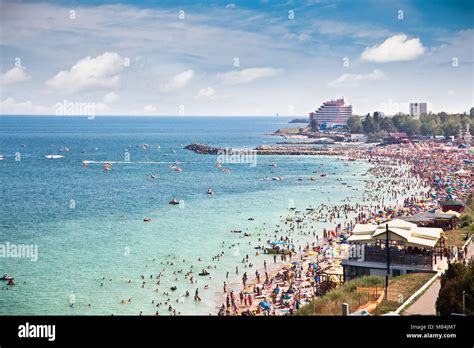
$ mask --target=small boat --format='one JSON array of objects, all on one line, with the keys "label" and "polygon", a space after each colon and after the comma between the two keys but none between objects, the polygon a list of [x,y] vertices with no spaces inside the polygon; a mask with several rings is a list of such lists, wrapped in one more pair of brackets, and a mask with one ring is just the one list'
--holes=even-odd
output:
[{"label": "small boat", "polygon": [[254,221],[255,219],[251,217],[247,219],[249,220],[247,221]]},{"label": "small boat", "polygon": [[4,275],[1,277],[0,276],[0,280],[12,280],[15,278],[12,276],[10,276],[6,274]]},{"label": "small boat", "polygon": [[281,181],[282,179],[282,177],[272,177],[272,180],[277,181]]},{"label": "small boat", "polygon": [[56,155],[50,154],[52,155],[46,155],[45,158],[50,159],[57,159],[65,157],[61,155]]},{"label": "small boat", "polygon": [[211,274],[207,271],[207,270],[203,270],[197,275],[202,276],[206,276]]},{"label": "small boat", "polygon": [[275,167],[279,166],[275,163],[273,163],[269,166]]},{"label": "small boat", "polygon": [[213,195],[214,193],[215,192],[211,189],[213,188],[209,188],[207,192],[208,195]]},{"label": "small boat", "polygon": [[231,230],[231,233],[240,233],[243,231],[239,230]]},{"label": "small boat", "polygon": [[146,222],[150,222],[152,219],[148,217],[145,217],[143,221]]},{"label": "small boat", "polygon": [[179,203],[179,202],[174,196],[170,202],[169,200],[169,204],[174,205],[178,205]]}]

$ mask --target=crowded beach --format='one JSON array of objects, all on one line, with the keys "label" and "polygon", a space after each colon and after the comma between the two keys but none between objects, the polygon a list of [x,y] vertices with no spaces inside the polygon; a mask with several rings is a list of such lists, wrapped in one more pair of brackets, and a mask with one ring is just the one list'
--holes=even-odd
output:
[{"label": "crowded beach", "polygon": [[[286,231],[304,230],[311,221],[327,221],[329,224],[342,217],[345,221],[323,230],[322,239],[316,233],[314,242],[299,250],[294,249],[290,238],[282,232],[279,238],[282,250],[275,250],[282,265],[271,274],[267,273],[267,260],[263,262],[263,277],[257,270],[251,283],[246,273],[242,278],[242,289],[229,290],[224,283],[223,289],[225,300],[219,310],[219,315],[290,315],[319,295],[322,277],[331,277],[334,282],[341,282],[341,260],[347,256],[349,245],[347,241],[355,224],[377,224],[397,218],[409,217],[422,212],[434,212],[440,210],[442,201],[451,200],[465,201],[472,192],[473,176],[472,164],[474,157],[472,152],[433,142],[421,142],[392,145],[368,149],[345,149],[345,160],[364,160],[373,164],[369,171],[373,179],[365,181],[364,202],[372,201],[380,203],[367,205],[359,203],[340,206],[322,206],[315,210],[310,210],[299,219],[301,225],[286,221],[287,226]],[[273,255],[273,260],[276,264],[277,255]]]}]

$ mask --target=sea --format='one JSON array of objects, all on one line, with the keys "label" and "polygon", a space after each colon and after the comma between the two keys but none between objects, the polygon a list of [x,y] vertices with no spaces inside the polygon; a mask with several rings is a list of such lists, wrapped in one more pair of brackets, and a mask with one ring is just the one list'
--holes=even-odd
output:
[{"label": "sea", "polygon": [[[0,280],[0,315],[139,315],[153,315],[158,308],[160,314],[169,314],[165,301],[181,314],[192,315],[216,314],[223,300],[222,284],[225,280],[232,287],[238,287],[244,270],[251,274],[266,262],[274,262],[270,255],[257,255],[256,245],[266,244],[265,233],[271,233],[294,208],[302,210],[320,205],[360,201],[369,164],[361,161],[343,161],[333,157],[317,156],[258,156],[249,162],[216,164],[219,155],[200,155],[184,149],[189,143],[205,143],[211,146],[251,149],[264,144],[273,144],[283,140],[268,134],[279,128],[296,126],[283,117],[107,117],[43,116],[1,116],[0,121],[0,230],[0,273],[14,276],[16,285],[10,286]],[[4,248],[18,247],[36,247],[36,257],[7,255]],[[301,246],[315,238],[295,236],[295,244]],[[241,261],[248,254],[255,267],[247,270]],[[192,284],[185,276],[192,264],[196,283]],[[312,228],[320,236],[324,227],[334,227],[322,222]],[[210,265],[210,276],[200,277],[196,274]],[[162,275],[158,292],[155,278],[161,271]],[[197,288],[202,301],[196,302],[193,297]],[[48,159],[46,155],[60,155],[65,157]],[[104,162],[111,162],[110,170],[104,169]],[[168,204],[174,196],[180,204]],[[216,260],[211,259],[222,252],[223,256]],[[214,195],[207,193],[211,187]]]}]

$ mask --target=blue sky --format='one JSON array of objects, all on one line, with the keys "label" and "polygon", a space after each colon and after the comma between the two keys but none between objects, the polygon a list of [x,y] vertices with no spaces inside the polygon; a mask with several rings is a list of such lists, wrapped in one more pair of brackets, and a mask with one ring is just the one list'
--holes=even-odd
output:
[{"label": "blue sky", "polygon": [[428,102],[430,111],[466,112],[473,105],[474,77],[474,1],[373,1],[369,0],[337,1],[314,0],[298,1],[267,1],[98,1],[1,1],[0,64],[0,114],[54,114],[60,102],[93,104],[97,114],[128,115],[305,115],[328,99],[343,96],[359,115],[379,110],[389,114],[407,110],[409,101]]}]

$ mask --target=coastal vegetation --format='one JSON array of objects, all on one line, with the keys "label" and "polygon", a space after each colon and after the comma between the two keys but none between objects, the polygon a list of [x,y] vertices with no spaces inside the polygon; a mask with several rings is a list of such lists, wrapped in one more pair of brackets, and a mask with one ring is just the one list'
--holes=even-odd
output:
[{"label": "coastal vegetation", "polygon": [[473,195],[471,194],[466,203],[465,209],[463,213],[460,218],[460,224],[459,222],[460,227],[464,229],[469,231],[473,231],[474,229],[474,202]]},{"label": "coastal vegetation", "polygon": [[[341,286],[328,292],[325,296],[316,299],[301,308],[296,315],[341,315],[341,307],[342,303],[347,303],[351,312],[355,311],[359,307],[366,304],[369,301],[375,301],[383,292],[385,281],[385,277],[373,276],[364,276],[346,282]],[[389,279],[388,300],[383,300],[373,314],[380,315],[394,310],[398,307],[432,277],[433,273],[413,273],[394,277]],[[361,288],[374,288],[377,290],[372,292],[361,291]]]},{"label": "coastal vegetation", "polygon": [[421,115],[418,119],[405,114],[400,113],[392,117],[384,117],[375,112],[373,116],[369,114],[363,119],[359,116],[354,115],[349,118],[347,122],[347,127],[351,133],[364,133],[376,137],[380,137],[385,132],[403,132],[410,136],[418,135],[427,136],[434,136],[441,135],[447,137],[459,135],[461,131],[466,129],[468,124],[474,128],[474,115],[462,114],[448,114],[444,112],[436,114]]},{"label": "coastal vegetation", "polygon": [[442,315],[452,315],[452,313],[461,314],[463,313],[463,292],[465,292],[464,300],[465,302],[465,315],[474,315],[474,262],[471,261],[467,266],[461,263],[454,263],[450,264],[446,272],[441,277],[441,287],[436,304],[436,310]]}]

